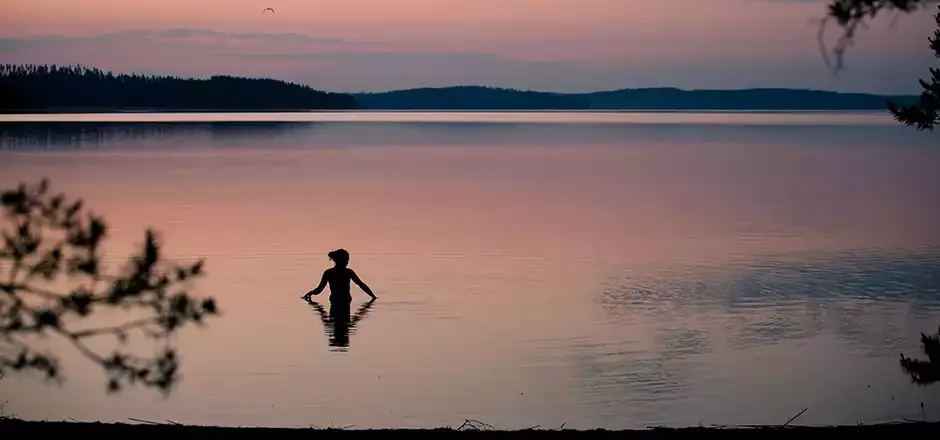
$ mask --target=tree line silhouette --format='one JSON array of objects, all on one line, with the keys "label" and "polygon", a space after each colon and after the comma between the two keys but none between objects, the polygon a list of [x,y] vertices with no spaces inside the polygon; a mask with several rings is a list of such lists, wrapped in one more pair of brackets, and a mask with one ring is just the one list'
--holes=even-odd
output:
[{"label": "tree line silhouette", "polygon": [[352,95],[320,91],[307,86],[271,79],[245,78],[219,75],[204,79],[167,76],[149,76],[138,74],[117,74],[83,66],[33,65],[18,65],[0,64],[0,111],[13,111],[63,109],[133,109],[216,110],[339,110],[356,108],[356,102]]}]

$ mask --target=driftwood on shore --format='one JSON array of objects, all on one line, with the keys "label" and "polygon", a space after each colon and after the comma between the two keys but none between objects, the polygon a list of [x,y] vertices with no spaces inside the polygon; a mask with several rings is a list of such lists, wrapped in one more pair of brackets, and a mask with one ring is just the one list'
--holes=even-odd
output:
[{"label": "driftwood on shore", "polygon": [[347,429],[341,428],[311,429],[286,428],[189,426],[170,421],[160,422],[141,420],[134,424],[87,422],[52,422],[30,421],[9,418],[0,420],[0,431],[9,439],[44,438],[68,438],[74,436],[98,438],[171,438],[176,439],[195,438],[204,439],[210,436],[226,436],[227,440],[234,436],[260,438],[267,440],[310,438],[392,435],[405,435],[409,437],[430,437],[437,438],[441,435],[468,437],[484,436],[489,438],[498,437],[582,438],[677,439],[692,438],[697,439],[708,438],[736,439],[747,438],[794,439],[813,434],[851,438],[857,436],[870,436],[864,438],[895,438],[913,435],[917,438],[940,438],[940,422],[904,422],[869,425],[821,427],[787,426],[657,428],[646,430],[576,430],[560,428],[554,429],[541,429],[537,427],[514,431],[499,431],[482,422],[467,420],[458,428],[418,429]]}]

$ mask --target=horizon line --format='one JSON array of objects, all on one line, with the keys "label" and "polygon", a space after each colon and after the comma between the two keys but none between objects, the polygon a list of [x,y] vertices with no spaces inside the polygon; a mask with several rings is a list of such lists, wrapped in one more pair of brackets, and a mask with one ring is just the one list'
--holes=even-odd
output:
[{"label": "horizon line", "polygon": [[[779,87],[764,86],[760,87],[726,88],[685,88],[674,86],[627,87],[609,89],[601,89],[583,92],[566,92],[530,89],[474,84],[457,84],[442,86],[420,86],[378,91],[334,92],[354,95],[380,94],[416,90],[437,90],[455,88],[485,88],[506,91],[550,94],[561,95],[584,95],[625,91],[648,90],[675,90],[683,92],[697,92],[701,91],[720,92],[753,91],[802,91],[832,93],[846,95],[864,95],[882,97],[913,97],[920,96],[920,93],[911,93],[891,94],[853,91],[851,92],[813,88]],[[314,86],[303,83],[293,83],[314,88]]]},{"label": "horizon line", "polygon": [[560,95],[585,95],[633,90],[675,90],[683,92],[715,91],[724,92],[769,90],[782,91],[802,91],[832,93],[844,95],[863,95],[881,97],[919,97],[921,93],[893,94],[853,91],[851,92],[813,88],[775,87],[770,86],[735,88],[684,88],[673,86],[626,87],[579,92],[566,92],[517,88],[502,86],[471,84],[457,84],[442,86],[420,86],[374,91],[334,91],[320,88],[305,82],[293,81],[267,76],[255,76],[226,73],[217,73],[206,76],[189,76],[169,74],[145,73],[137,71],[116,71],[103,69],[80,63],[71,64],[13,63],[0,63],[6,66],[37,66],[83,68],[90,70],[97,70],[107,74],[118,75],[138,75],[160,77],[168,77],[182,79],[208,80],[214,77],[227,77],[249,79],[273,80],[296,85],[308,87],[318,91],[337,94],[356,95],[382,94],[415,90],[438,90],[452,88],[483,88],[506,91],[530,93],[538,93]]}]

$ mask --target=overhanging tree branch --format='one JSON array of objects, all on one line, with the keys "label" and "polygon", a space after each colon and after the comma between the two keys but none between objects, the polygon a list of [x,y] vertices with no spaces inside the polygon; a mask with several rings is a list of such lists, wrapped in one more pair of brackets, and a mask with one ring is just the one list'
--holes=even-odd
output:
[{"label": "overhanging tree branch", "polygon": [[[819,32],[817,36],[826,65],[837,72],[844,68],[844,56],[853,43],[859,29],[865,27],[867,22],[885,12],[894,12],[909,13],[938,3],[940,0],[832,0],[827,7],[826,15],[820,20]],[[824,41],[824,31],[833,20],[843,30],[835,45],[831,50],[832,56]]]},{"label": "overhanging tree branch", "polygon": [[[207,317],[218,314],[213,298],[198,299],[189,295],[185,289],[190,281],[203,275],[203,261],[187,265],[172,265],[160,256],[160,246],[153,230],[146,231],[142,247],[127,263],[120,274],[104,274],[101,269],[101,243],[108,233],[104,219],[84,211],[80,200],[67,204],[64,195],[50,195],[48,181],[44,180],[34,188],[21,184],[16,189],[0,193],[0,207],[3,211],[2,244],[0,248],[0,273],[7,266],[6,282],[0,283],[0,370],[37,370],[45,373],[46,379],[59,380],[61,376],[57,359],[53,355],[37,352],[23,340],[28,336],[52,333],[68,341],[89,360],[100,365],[108,375],[108,390],[116,391],[129,384],[140,384],[168,393],[177,380],[178,358],[167,342],[171,335],[188,324],[201,325]],[[135,332],[164,344],[165,348],[154,357],[144,358],[124,353],[119,347]],[[95,312],[107,309],[121,309],[137,318],[117,325],[94,325]],[[116,336],[119,346],[108,354],[99,353],[88,346],[84,341],[99,336]],[[54,285],[57,280],[71,286],[62,292],[46,285]],[[74,322],[88,322],[93,325],[80,330],[72,329]]]},{"label": "overhanging tree branch", "polygon": [[[818,38],[825,63],[836,72],[844,68],[844,55],[853,42],[859,28],[883,11],[891,11],[909,13],[939,2],[940,0],[832,0],[827,9],[827,13],[821,23]],[[886,102],[886,106],[897,121],[920,130],[933,130],[934,126],[940,122],[940,69],[930,68],[930,81],[920,80],[919,82],[923,90],[918,103],[914,105],[903,105],[890,101]],[[835,61],[834,66],[829,56],[829,49],[825,46],[824,33],[827,24],[833,19],[842,28],[843,32],[832,50]],[[930,49],[934,51],[935,57],[940,58],[940,6],[936,18],[938,28],[928,40]]]}]

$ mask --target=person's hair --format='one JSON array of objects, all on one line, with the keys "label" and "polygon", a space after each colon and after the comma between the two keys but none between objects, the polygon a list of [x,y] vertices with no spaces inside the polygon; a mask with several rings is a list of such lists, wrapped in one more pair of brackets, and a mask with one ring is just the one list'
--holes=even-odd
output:
[{"label": "person's hair", "polygon": [[329,259],[336,262],[349,262],[349,253],[344,249],[338,249],[330,252],[328,254]]}]

